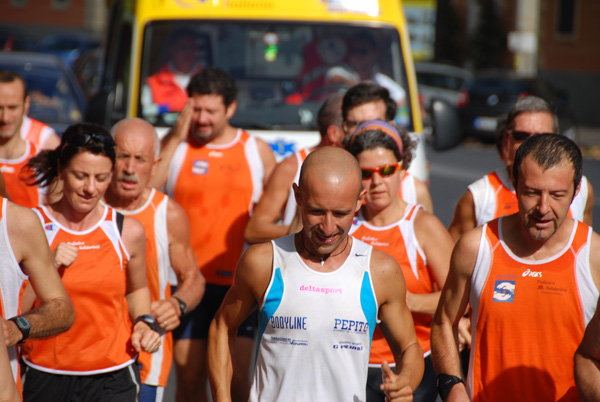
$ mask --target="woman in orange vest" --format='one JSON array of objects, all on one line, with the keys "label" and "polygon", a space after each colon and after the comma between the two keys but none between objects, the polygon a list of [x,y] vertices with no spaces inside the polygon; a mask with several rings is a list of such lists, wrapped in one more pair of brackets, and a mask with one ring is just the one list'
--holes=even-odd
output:
[{"label": "woman in orange vest", "polygon": [[[420,205],[408,204],[398,196],[400,185],[412,158],[412,150],[415,146],[406,132],[384,121],[372,120],[361,124],[353,135],[345,138],[345,146],[357,159],[361,168],[363,188],[367,191],[364,204],[349,233],[354,237],[366,242],[394,257],[401,266],[407,286],[407,304],[412,313],[418,340],[424,352],[425,370],[423,379],[413,395],[414,401],[435,401],[437,395],[436,378],[431,358],[430,335],[432,318],[438,303],[440,292],[446,279],[453,242],[444,225],[432,214],[428,212]],[[392,367],[393,355],[378,325],[375,330],[372,341],[367,386],[367,402],[385,401],[385,394],[379,388],[382,382],[381,363],[386,360]]]},{"label": "woman in orange vest", "polygon": [[76,319],[70,330],[57,336],[44,339],[29,340],[22,346],[23,358],[27,366],[23,392],[25,401],[80,401],[94,400],[127,401],[137,400],[140,384],[136,356],[141,349],[152,353],[160,346],[160,339],[156,322],[150,314],[150,296],[145,277],[145,237],[142,225],[132,218],[124,217],[111,208],[100,202],[111,180],[115,157],[114,142],[108,131],[101,126],[83,123],[70,126],[64,133],[58,148],[42,152],[30,160],[29,165],[34,171],[35,184],[46,187],[58,178],[62,183],[62,198],[51,204],[33,209],[41,220],[60,275],[75,309]]}]

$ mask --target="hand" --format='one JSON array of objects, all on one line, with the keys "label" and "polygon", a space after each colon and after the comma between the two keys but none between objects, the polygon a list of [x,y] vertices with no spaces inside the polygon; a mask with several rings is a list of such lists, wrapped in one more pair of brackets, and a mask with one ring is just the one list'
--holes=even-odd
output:
[{"label": "hand", "polygon": [[381,386],[381,390],[385,392],[386,398],[386,402],[407,401],[412,401],[413,397],[413,391],[409,384],[409,379],[401,375],[398,375],[393,372],[385,360],[382,364],[382,375],[383,383]]},{"label": "hand", "polygon": [[149,353],[153,353],[160,347],[161,343],[161,339],[159,334],[151,329],[146,323],[140,321],[135,324],[131,338],[132,344],[137,353],[143,350]]},{"label": "hand", "polygon": [[188,136],[190,129],[192,112],[193,110],[193,99],[188,99],[184,107],[177,118],[176,123],[173,129],[173,135],[179,144],[184,141]]},{"label": "hand", "polygon": [[0,318],[2,322],[2,328],[4,336],[5,342],[6,347],[12,346],[18,343],[22,339],[22,335],[14,322]]},{"label": "hand", "polygon": [[53,251],[54,260],[56,268],[69,267],[75,260],[78,254],[78,247],[67,243],[61,242]]},{"label": "hand", "polygon": [[471,322],[469,317],[462,317],[459,322],[458,327],[459,351],[461,351],[467,347],[471,345]]},{"label": "hand", "polygon": [[180,325],[180,318],[179,320],[180,310],[179,303],[172,297],[165,300],[158,300],[151,303],[151,313],[155,318],[160,327],[166,331],[171,331]]}]

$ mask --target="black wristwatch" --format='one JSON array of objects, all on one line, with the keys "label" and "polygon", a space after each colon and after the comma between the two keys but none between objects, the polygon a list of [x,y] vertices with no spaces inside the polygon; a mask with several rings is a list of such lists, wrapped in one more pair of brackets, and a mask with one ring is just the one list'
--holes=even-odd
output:
[{"label": "black wristwatch", "polygon": [[21,333],[22,335],[22,339],[18,342],[19,344],[24,343],[25,340],[28,339],[30,332],[31,327],[29,321],[23,316],[16,316],[9,319],[14,322]]},{"label": "black wristwatch", "polygon": [[180,298],[176,296],[171,296],[178,301],[181,311],[181,316],[187,314],[188,310],[187,304],[181,299]]},{"label": "black wristwatch", "polygon": [[445,401],[453,386],[459,383],[465,383],[462,379],[456,376],[442,373],[437,376],[437,385],[438,391],[442,401]]},{"label": "black wristwatch", "polygon": [[145,314],[145,315],[138,316],[135,320],[133,324],[134,325],[141,321],[147,324],[153,331],[158,332],[158,324],[153,316],[149,314]]}]

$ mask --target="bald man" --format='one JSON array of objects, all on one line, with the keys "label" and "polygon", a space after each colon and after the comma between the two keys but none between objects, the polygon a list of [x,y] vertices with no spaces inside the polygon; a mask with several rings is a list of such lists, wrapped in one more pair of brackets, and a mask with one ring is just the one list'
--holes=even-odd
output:
[{"label": "bald man", "polygon": [[298,186],[294,184],[295,197],[301,213],[303,228],[300,232],[273,241],[252,246],[242,255],[235,273],[234,281],[210,327],[208,351],[208,364],[213,400],[218,401],[230,400],[231,363],[233,339],[238,327],[251,312],[258,308],[260,329],[259,347],[249,401],[364,400],[370,344],[374,328],[379,320],[400,372],[395,374],[385,362],[382,366],[384,381],[382,388],[391,401],[412,400],[413,390],[419,385],[423,372],[423,359],[410,312],[405,304],[406,288],[400,267],[393,258],[348,235],[355,214],[363,203],[364,191],[361,187],[361,172],[355,158],[345,150],[332,147],[323,147],[312,152],[303,163]]},{"label": "bald man", "polygon": [[[112,181],[105,195],[105,201],[123,214],[138,219],[144,226],[146,237],[146,262],[147,280],[151,295],[151,310],[161,329],[162,344],[158,351],[152,354],[140,352],[138,360],[142,365],[141,372],[142,387],[141,402],[161,402],[167,383],[174,352],[176,360],[186,358],[173,342],[171,331],[179,326],[181,318],[198,304],[204,292],[205,283],[200,273],[190,242],[189,225],[185,213],[181,207],[164,194],[148,186],[148,182],[155,171],[158,164],[159,140],[153,126],[140,118],[132,118],[119,121],[111,130],[116,144],[116,159]],[[169,283],[169,270],[171,266],[178,279],[179,286],[173,295]]]}]

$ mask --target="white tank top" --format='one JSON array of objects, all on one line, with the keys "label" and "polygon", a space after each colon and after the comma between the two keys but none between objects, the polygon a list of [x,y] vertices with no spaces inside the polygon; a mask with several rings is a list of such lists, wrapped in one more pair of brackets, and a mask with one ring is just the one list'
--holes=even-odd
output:
[{"label": "white tank top", "polygon": [[[0,231],[0,283],[2,316],[5,320],[20,314],[20,294],[27,276],[23,273],[15,256],[8,236],[7,225],[7,209],[8,201],[4,198],[0,198],[1,202]],[[19,368],[15,345],[7,349],[14,378],[16,381]]]},{"label": "white tank top", "polygon": [[294,234],[273,241],[273,267],[271,279],[259,310],[259,339],[255,372],[249,401],[364,401],[371,339],[377,322],[377,303],[371,279],[370,262],[372,246],[352,238],[352,248],[349,256],[340,268],[333,272],[322,273],[309,268],[298,255],[294,243]]}]

